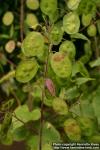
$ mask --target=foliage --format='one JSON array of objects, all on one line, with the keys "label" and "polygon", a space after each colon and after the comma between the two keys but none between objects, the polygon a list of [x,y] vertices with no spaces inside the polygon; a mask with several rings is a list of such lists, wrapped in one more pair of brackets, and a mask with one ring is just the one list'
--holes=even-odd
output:
[{"label": "foliage", "polygon": [[0,143],[6,145],[10,145],[15,141],[24,141],[28,150],[53,150],[52,146],[52,142],[96,142],[100,143],[100,0],[25,0],[27,1],[19,0],[9,0],[0,0],[0,17],[2,20],[0,23],[0,101]]}]

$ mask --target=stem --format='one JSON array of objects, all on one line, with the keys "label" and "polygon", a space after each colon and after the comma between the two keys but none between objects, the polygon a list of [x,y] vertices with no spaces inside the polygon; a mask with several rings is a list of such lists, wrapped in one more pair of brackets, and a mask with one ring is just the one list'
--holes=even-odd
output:
[{"label": "stem", "polygon": [[20,14],[20,35],[21,43],[23,41],[24,33],[24,0],[21,0]]},{"label": "stem", "polygon": [[46,60],[44,68],[44,84],[42,92],[42,96],[41,100],[42,98],[41,107],[41,113],[40,126],[39,139],[40,137],[39,142],[39,150],[42,150],[42,139],[43,127],[44,115],[43,117],[44,109],[44,105],[45,91],[45,79],[47,78],[48,66],[49,55],[52,48],[52,43],[51,45],[50,43],[49,48]]}]

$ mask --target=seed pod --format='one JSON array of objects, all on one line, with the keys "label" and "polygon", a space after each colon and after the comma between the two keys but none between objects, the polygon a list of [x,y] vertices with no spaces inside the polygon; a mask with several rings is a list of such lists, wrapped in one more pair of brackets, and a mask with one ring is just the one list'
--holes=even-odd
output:
[{"label": "seed pod", "polygon": [[3,24],[7,26],[8,26],[12,24],[14,20],[14,16],[12,12],[8,11],[4,14],[4,15],[2,19]]},{"label": "seed pod", "polygon": [[90,14],[82,14],[82,23],[84,27],[87,27],[91,22],[92,18],[92,14],[88,13]]},{"label": "seed pod", "polygon": [[45,144],[44,146],[43,144],[42,150],[53,150],[51,145],[49,144]]},{"label": "seed pod", "polygon": [[37,10],[39,7],[39,1],[37,0],[26,0],[26,5],[29,9],[33,10]]},{"label": "seed pod", "polygon": [[23,42],[22,45],[22,51],[24,54],[24,55],[29,57],[33,56],[37,56],[38,57],[43,55],[44,51],[44,37],[40,34],[42,33],[36,32],[30,32],[26,37]]},{"label": "seed pod", "polygon": [[94,24],[90,25],[87,29],[87,34],[91,37],[92,37],[96,36],[97,30],[95,25]]},{"label": "seed pod", "polygon": [[68,107],[66,103],[63,99],[59,98],[55,98],[53,101],[52,106],[55,112],[59,114],[60,115],[67,115],[68,113]]},{"label": "seed pod", "polygon": [[81,132],[80,128],[75,119],[67,119],[64,123],[64,130],[70,140],[75,141],[79,141],[81,138]]},{"label": "seed pod", "polygon": [[72,69],[72,65],[70,59],[69,60],[68,56],[61,52],[57,52],[51,56],[51,61],[50,59],[51,65],[51,66],[56,75],[62,78],[66,78],[70,76],[71,74]]},{"label": "seed pod", "polygon": [[56,95],[55,88],[55,86],[52,80],[48,78],[47,80],[46,78],[45,84],[51,95],[54,96]]},{"label": "seed pod", "polygon": [[16,44],[15,46],[15,41],[13,40],[11,40],[7,42],[5,46],[5,50],[9,53],[12,53],[14,51]]},{"label": "seed pod", "polygon": [[20,82],[25,83],[29,81],[34,77],[35,77],[36,74],[38,70],[39,66],[36,60],[34,59],[32,60],[25,60],[21,61],[16,70],[16,79]]},{"label": "seed pod", "polygon": [[58,45],[61,41],[63,37],[63,32],[61,26],[61,22],[60,22],[56,24],[52,27],[52,28],[50,32],[50,40],[54,45]]},{"label": "seed pod", "polygon": [[76,50],[74,43],[71,41],[65,40],[67,41],[65,41],[60,45],[59,50],[59,51],[63,52],[68,55],[68,56],[70,59],[74,59],[75,58]]},{"label": "seed pod", "polygon": [[37,17],[33,14],[32,13],[28,13],[26,17],[26,24],[31,28],[36,29],[37,25],[39,24],[38,21]]},{"label": "seed pod", "polygon": [[94,123],[93,122],[90,118],[84,117],[81,118],[80,119],[79,117],[78,122],[82,131],[82,133],[83,135],[89,137],[87,136],[91,136],[94,132]]},{"label": "seed pod", "polygon": [[57,9],[57,0],[48,0],[50,1],[46,0],[41,0],[40,5],[41,10],[45,15],[49,16],[49,18],[56,13]]},{"label": "seed pod", "polygon": [[79,30],[80,24],[80,20],[78,14],[74,12],[70,12],[64,16],[63,19],[63,27],[64,31],[68,34],[74,34],[78,32]]},{"label": "seed pod", "polygon": [[78,7],[81,0],[68,0],[67,5],[70,10],[76,10]]}]

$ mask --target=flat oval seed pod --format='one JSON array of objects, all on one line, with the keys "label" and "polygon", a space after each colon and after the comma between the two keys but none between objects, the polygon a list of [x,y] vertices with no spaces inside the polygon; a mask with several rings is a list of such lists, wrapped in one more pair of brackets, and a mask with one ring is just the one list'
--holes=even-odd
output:
[{"label": "flat oval seed pod", "polygon": [[65,120],[64,125],[64,130],[70,140],[75,141],[79,141],[81,138],[81,132],[80,128],[75,119],[72,118],[70,119]]},{"label": "flat oval seed pod", "polygon": [[51,56],[51,61],[50,59],[51,63],[51,66],[56,75],[62,78],[65,78],[70,76],[71,74],[72,69],[72,65],[70,59],[69,60],[68,56],[61,52],[57,52]]},{"label": "flat oval seed pod", "polygon": [[64,31],[68,34],[74,34],[78,32],[79,30],[80,24],[80,20],[78,14],[74,12],[70,12],[64,16],[63,19],[63,27]]},{"label": "flat oval seed pod", "polygon": [[31,28],[36,29],[36,28],[39,23],[38,24],[38,20],[36,16],[37,15],[35,15],[32,13],[28,13],[26,16],[26,24]]},{"label": "flat oval seed pod", "polygon": [[14,40],[10,40],[6,43],[5,48],[5,49],[8,53],[12,53],[14,51],[16,44],[15,46],[15,41]]},{"label": "flat oval seed pod", "polygon": [[37,32],[33,32],[35,31],[31,32],[27,35],[22,44],[22,51],[24,54],[24,55],[29,57],[36,56],[38,57],[43,55],[44,51],[44,37],[40,34],[42,33]]},{"label": "flat oval seed pod", "polygon": [[70,10],[76,10],[78,7],[81,0],[68,0],[67,5]]},{"label": "flat oval seed pod", "polygon": [[26,0],[26,5],[29,9],[33,10],[37,10],[39,7],[39,1],[37,0]]},{"label": "flat oval seed pod", "polygon": [[82,14],[82,23],[84,27],[87,27],[91,22],[93,15],[89,13],[87,14]]},{"label": "flat oval seed pod", "polygon": [[74,43],[71,41],[65,40],[67,41],[65,41],[60,45],[59,50],[60,51],[68,55],[70,59],[71,57],[71,59],[75,58],[76,50]]},{"label": "flat oval seed pod", "polygon": [[91,37],[92,37],[96,36],[97,30],[95,25],[94,24],[90,25],[87,29],[87,34]]},{"label": "flat oval seed pod", "polygon": [[11,25],[13,23],[14,17],[13,13],[9,11],[7,11],[4,15],[2,19],[3,24],[7,26]]},{"label": "flat oval seed pod", "polygon": [[49,35],[50,35],[50,40],[54,45],[58,45],[61,41],[63,37],[63,31],[61,27],[61,23],[60,22],[58,23],[53,26]]},{"label": "flat oval seed pod", "polygon": [[37,72],[39,67],[37,62],[34,58],[33,60],[25,60],[21,61],[16,70],[16,79],[20,82],[25,83],[29,81],[35,76]]},{"label": "flat oval seed pod", "polygon": [[59,114],[60,115],[67,115],[68,113],[68,107],[66,103],[63,99],[59,98],[55,98],[53,101],[52,106],[55,112]]},{"label": "flat oval seed pod", "polygon": [[57,0],[41,0],[40,5],[41,10],[45,15],[50,16],[52,15],[50,14],[54,14],[56,12],[57,8]]}]

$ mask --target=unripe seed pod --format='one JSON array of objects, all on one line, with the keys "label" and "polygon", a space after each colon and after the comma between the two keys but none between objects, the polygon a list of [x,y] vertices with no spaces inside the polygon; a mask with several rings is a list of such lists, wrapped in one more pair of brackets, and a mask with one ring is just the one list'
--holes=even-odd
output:
[{"label": "unripe seed pod", "polygon": [[51,18],[51,16],[55,14],[57,10],[57,0],[48,0],[50,1],[46,0],[41,0],[40,5],[41,10],[43,13]]},{"label": "unripe seed pod", "polygon": [[64,16],[63,19],[63,28],[66,33],[70,34],[74,34],[78,32],[79,30],[80,24],[80,20],[78,14],[74,12],[70,12]]},{"label": "unripe seed pod", "polygon": [[2,19],[3,24],[7,26],[8,26],[12,24],[14,20],[14,16],[12,12],[8,11],[4,14],[4,15]]},{"label": "unripe seed pod", "polygon": [[24,55],[29,57],[33,56],[37,56],[38,57],[43,55],[44,51],[44,38],[41,34],[41,33],[33,31],[34,32],[31,32],[27,35],[22,44],[22,51],[24,54]]},{"label": "unripe seed pod", "polygon": [[96,36],[97,30],[95,25],[94,24],[90,25],[87,29],[87,34],[91,37],[92,37]]},{"label": "unripe seed pod", "polygon": [[89,137],[87,136],[91,136],[94,132],[94,124],[92,120],[86,117],[81,117],[83,118],[79,118],[78,120],[80,127],[82,131],[82,133],[83,135]]},{"label": "unripe seed pod", "polygon": [[70,10],[76,10],[78,7],[81,0],[68,0],[67,5]]},{"label": "unripe seed pod", "polygon": [[51,56],[51,61],[50,59],[51,65],[51,66],[56,75],[62,78],[66,78],[70,76],[71,74],[72,68],[72,64],[69,58],[68,57],[68,56],[61,52],[57,52]]},{"label": "unripe seed pod", "polygon": [[59,98],[55,98],[53,101],[52,106],[55,112],[59,114],[60,115],[67,115],[68,113],[68,107],[66,103],[63,99]]},{"label": "unripe seed pod", "polygon": [[26,5],[29,9],[33,10],[37,10],[39,7],[39,1],[37,0],[26,0]]},{"label": "unripe seed pod", "polygon": [[21,61],[17,67],[16,72],[16,79],[20,82],[25,83],[31,80],[36,74],[38,70],[39,66],[36,60],[34,59],[32,60],[25,60]]},{"label": "unripe seed pod", "polygon": [[92,14],[82,14],[82,23],[84,27],[87,27],[91,22],[92,18]]},{"label": "unripe seed pod", "polygon": [[71,59],[75,58],[76,50],[74,43],[71,41],[65,40],[67,41],[65,41],[60,45],[59,50],[59,51],[63,52],[68,55],[70,59]]},{"label": "unripe seed pod", "polygon": [[52,28],[50,32],[50,40],[54,45],[58,45],[61,41],[63,37],[63,31],[61,27],[61,23],[60,22],[56,24],[52,27]]},{"label": "unripe seed pod", "polygon": [[70,140],[75,141],[79,141],[81,138],[81,132],[80,128],[75,119],[67,119],[64,123],[64,130]]},{"label": "unripe seed pod", "polygon": [[7,42],[5,46],[5,49],[8,53],[12,53],[14,51],[15,47],[16,46],[15,41],[11,40]]},{"label": "unripe seed pod", "polygon": [[36,29],[37,25],[38,25],[38,21],[37,17],[33,14],[32,13],[28,13],[26,17],[26,24],[31,28]]}]

